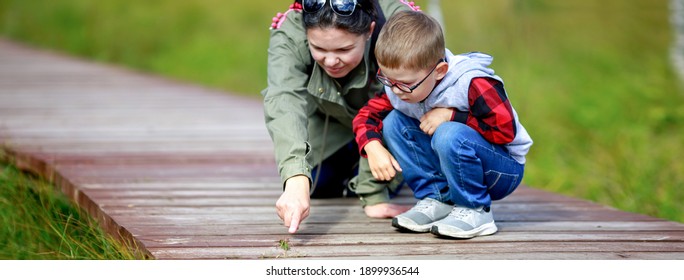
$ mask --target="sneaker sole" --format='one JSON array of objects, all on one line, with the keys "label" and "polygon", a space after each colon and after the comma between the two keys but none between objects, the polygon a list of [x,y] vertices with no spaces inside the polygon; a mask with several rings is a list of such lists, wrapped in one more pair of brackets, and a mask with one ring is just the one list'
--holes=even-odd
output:
[{"label": "sneaker sole", "polygon": [[408,231],[415,232],[422,232],[420,233],[430,232],[433,225],[433,223],[428,224],[424,225],[403,225],[400,223],[398,218],[393,218],[392,221],[392,226],[396,228]]},{"label": "sneaker sole", "polygon": [[437,225],[432,226],[430,231],[434,234],[440,236],[445,236],[463,239],[467,239],[476,237],[481,236],[490,235],[496,233],[498,229],[494,222],[490,222],[472,230],[466,231],[454,230],[447,226],[440,227]]}]

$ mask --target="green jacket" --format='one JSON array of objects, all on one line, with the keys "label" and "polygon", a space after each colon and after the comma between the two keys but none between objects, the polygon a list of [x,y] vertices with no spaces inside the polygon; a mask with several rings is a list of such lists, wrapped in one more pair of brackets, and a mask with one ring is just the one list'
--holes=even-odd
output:
[{"label": "green jacket", "polygon": [[[370,42],[366,47],[366,53],[361,64],[348,75],[348,83],[341,85],[328,75],[313,59],[309,50],[301,12],[291,9],[278,20],[276,27],[271,28],[268,55],[268,87],[262,91],[266,125],[274,144],[275,156],[282,182],[293,176],[302,174],[311,178],[311,168],[354,139],[352,128],[352,121],[360,108],[376,93],[381,91],[381,86],[374,77],[377,70],[377,64],[369,62]],[[369,178],[359,178],[359,185],[356,191],[365,203],[374,204],[388,200],[387,190],[383,189],[384,185]],[[394,0],[378,0],[386,19],[397,11],[413,9],[404,1]],[[359,177],[371,175],[369,171],[367,175],[360,171]]]}]

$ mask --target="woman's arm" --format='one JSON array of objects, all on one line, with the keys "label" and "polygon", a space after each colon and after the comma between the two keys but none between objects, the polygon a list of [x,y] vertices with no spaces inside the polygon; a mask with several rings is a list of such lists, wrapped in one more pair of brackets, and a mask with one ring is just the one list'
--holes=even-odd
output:
[{"label": "woman's arm", "polygon": [[268,87],[262,91],[264,107],[265,124],[274,144],[275,156],[284,190],[276,204],[277,213],[291,234],[298,230],[300,222],[308,217],[310,209],[310,172],[311,168],[306,158],[311,149],[308,143],[308,116],[314,113],[315,107],[307,91],[306,86],[309,79],[308,66],[311,62],[305,40],[305,35],[302,25],[297,23],[297,18],[301,19],[301,15],[291,9],[286,16],[271,31],[268,53]]}]

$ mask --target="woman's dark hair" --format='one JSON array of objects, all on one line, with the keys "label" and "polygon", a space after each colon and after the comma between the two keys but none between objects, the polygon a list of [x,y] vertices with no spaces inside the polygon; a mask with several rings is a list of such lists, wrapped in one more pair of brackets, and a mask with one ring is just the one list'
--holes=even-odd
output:
[{"label": "woman's dark hair", "polygon": [[[303,12],[303,17],[304,25],[307,30],[311,28],[335,28],[345,30],[351,33],[359,35],[365,34],[369,32],[371,23],[377,19],[376,10],[377,0],[358,0],[358,5],[353,13],[348,16],[340,16],[334,12],[327,1],[319,11],[313,13]],[[294,1],[301,3],[301,0]]]}]

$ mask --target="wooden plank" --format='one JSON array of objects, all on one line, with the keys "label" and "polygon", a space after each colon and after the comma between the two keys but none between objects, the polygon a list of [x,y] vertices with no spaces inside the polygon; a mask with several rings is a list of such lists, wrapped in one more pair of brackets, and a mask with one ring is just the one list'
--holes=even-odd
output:
[{"label": "wooden plank", "polygon": [[[277,217],[274,216],[275,208],[269,205],[265,206],[238,206],[222,205],[222,207],[208,207],[203,205],[182,207],[164,208],[166,211],[156,208],[138,207],[134,205],[123,206],[118,208],[100,204],[111,216],[122,222],[132,225],[164,225],[191,226],[204,223],[223,223],[227,225],[246,223],[259,223],[278,222]],[[339,223],[378,222],[383,220],[367,219],[360,206],[345,205],[341,206],[350,210],[342,211],[326,211],[319,209],[314,210],[306,221],[308,223],[329,223],[333,221]],[[494,217],[498,223],[521,222],[532,222],[534,218],[538,218],[538,222],[550,223],[555,221],[560,222],[574,222],[579,220],[574,219],[562,220],[551,215],[543,216],[532,216],[515,213],[505,213],[497,212]],[[592,222],[609,222],[613,219],[588,219],[583,215],[578,215],[583,221]],[[153,218],[149,217],[139,218],[138,215],[155,215],[164,217],[162,218]],[[654,219],[634,219],[629,222],[647,222]],[[249,207],[259,209],[242,210]],[[242,217],[233,213],[243,213]],[[172,216],[164,213],[177,213]],[[628,223],[625,219],[621,223]]]},{"label": "wooden plank", "polygon": [[[414,244],[371,245],[340,245],[291,247],[290,251],[284,251],[275,245],[268,247],[209,247],[187,248],[150,248],[151,252],[160,259],[171,259],[175,256],[183,255],[193,259],[218,259],[313,258],[334,256],[338,258],[353,257],[366,257],[383,258],[401,256],[417,259],[424,257],[434,258],[436,256],[452,256],[458,259],[467,259],[474,254],[486,259],[497,259],[499,254],[540,253],[554,253],[559,251],[575,253],[588,253],[615,252],[615,259],[629,258],[629,253],[652,253],[656,255],[665,252],[670,252],[680,260],[684,255],[681,251],[681,242],[660,242],[656,243],[644,242],[506,242],[481,243],[463,242],[455,241],[450,243],[441,243],[437,246],[418,245]],[[532,258],[539,259],[542,254],[534,254]]]},{"label": "wooden plank", "polygon": [[[543,204],[515,204],[511,203],[501,204],[494,203],[493,208],[494,214],[497,220],[505,221],[516,220],[541,221],[586,221],[597,220],[607,221],[618,219],[625,221],[652,220],[657,220],[651,217],[618,211],[606,207],[588,203],[566,204],[560,205],[547,203]],[[278,196],[266,197],[256,197],[248,195],[242,196],[223,196],[213,193],[213,195],[191,196],[180,197],[167,195],[164,193],[160,196],[151,195],[143,197],[132,197],[112,192],[106,195],[98,194],[90,195],[97,198],[98,202],[103,205],[109,207],[123,206],[136,208],[157,207],[192,207],[215,206],[271,206]],[[326,200],[312,200],[313,214],[318,209],[331,205],[345,205],[352,206],[359,205],[357,200],[353,198],[348,199]],[[414,200],[409,198],[396,201],[411,204]]]},{"label": "wooden plank", "polygon": [[681,252],[526,252],[502,253],[500,252],[495,254],[483,253],[484,254],[470,253],[449,254],[435,255],[424,255],[419,258],[415,256],[398,256],[384,257],[380,258],[376,256],[359,256],[351,257],[347,256],[335,258],[335,256],[315,258],[319,260],[376,260],[380,259],[405,260],[414,260],[418,259],[423,260],[681,260],[683,256]]},{"label": "wooden plank", "polygon": [[236,235],[186,236],[179,237],[171,236],[149,236],[141,237],[149,248],[214,247],[270,247],[279,245],[279,240],[287,240],[289,245],[294,248],[305,246],[323,246],[331,244],[342,245],[355,245],[364,246],[368,245],[421,244],[435,244],[459,242],[476,243],[509,242],[623,242],[629,241],[670,242],[679,242],[684,241],[684,231],[672,232],[645,231],[639,232],[580,232],[564,233],[526,231],[528,232],[502,232],[489,236],[465,240],[454,240],[439,238],[428,233],[422,234],[409,234],[403,233],[341,234],[331,233],[323,235],[294,235],[290,236],[282,234],[268,235]]},{"label": "wooden plank", "polygon": [[[128,225],[127,229],[135,236],[151,235],[156,236],[166,235],[171,233],[175,236],[192,236],[224,234],[229,235],[287,235],[285,228],[276,216],[271,222],[253,223],[244,222],[236,223],[208,223],[189,225],[166,224],[160,225]],[[648,223],[599,221],[591,223],[587,222],[497,222],[500,232],[588,232],[636,232],[661,230],[671,232],[679,232],[683,229],[673,229],[671,224]],[[378,233],[385,234],[398,233],[387,220],[342,222],[333,221],[315,223],[310,221],[302,224],[298,233],[302,235],[339,234],[369,234]],[[643,228],[633,228],[638,225]],[[339,215],[336,219],[343,219]],[[229,211],[225,215],[230,215]]]}]

